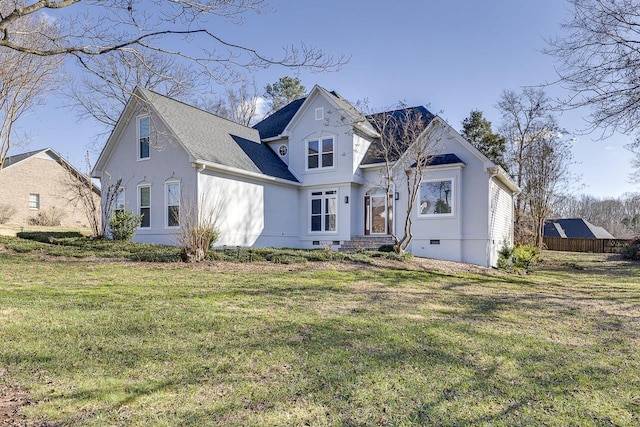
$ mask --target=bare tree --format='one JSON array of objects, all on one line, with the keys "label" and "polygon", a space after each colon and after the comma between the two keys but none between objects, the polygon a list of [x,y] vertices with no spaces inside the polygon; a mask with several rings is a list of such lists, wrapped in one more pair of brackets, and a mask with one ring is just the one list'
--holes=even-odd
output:
[{"label": "bare tree", "polygon": [[[44,94],[55,87],[56,73],[60,65],[60,59],[53,57],[40,57],[2,47],[0,43],[0,172],[4,164],[4,161],[14,141],[16,127],[19,119],[35,105],[42,101]],[[50,41],[42,34],[50,31],[54,31],[46,21],[33,17],[18,23],[13,27],[17,33],[14,38],[25,45],[44,46],[50,45]],[[21,31],[26,28],[37,30],[37,34],[30,37],[24,36]],[[0,16],[4,16],[8,5],[6,1],[0,1]]]},{"label": "bare tree", "polygon": [[118,199],[123,189],[122,178],[118,178],[114,183],[106,184],[103,182],[101,202],[101,206],[102,218],[100,230],[98,237],[107,237],[109,225],[115,212],[121,208],[126,210],[126,206],[118,206]]},{"label": "bare tree", "polygon": [[100,192],[98,188],[94,185],[91,175],[91,166],[88,153],[85,154],[86,173],[81,174],[66,161],[62,163],[67,173],[62,184],[64,186],[70,204],[75,207],[81,207],[84,212],[94,237],[102,237],[101,223],[102,215],[101,211]]},{"label": "bare tree", "polygon": [[413,238],[412,228],[413,224],[413,215],[420,192],[420,187],[435,150],[435,146],[441,137],[443,126],[438,120],[434,120],[434,116],[421,106],[414,108],[405,108],[369,115],[367,119],[380,136],[379,140],[373,142],[374,146],[372,153],[383,165],[381,176],[383,187],[388,196],[403,188],[407,193],[402,214],[404,219],[401,229],[397,232],[392,229],[390,233],[394,241],[394,251],[400,254],[405,252]]},{"label": "bare tree", "polygon": [[527,196],[525,189],[528,171],[527,165],[531,162],[527,158],[533,148],[551,135],[560,131],[555,118],[551,113],[550,101],[542,89],[526,88],[519,94],[512,91],[504,91],[497,104],[502,116],[501,134],[507,138],[507,150],[505,158],[507,165],[517,184],[524,191],[516,197],[514,217],[515,225],[515,237],[516,243],[524,243],[531,229],[531,224],[526,223],[525,213]]},{"label": "bare tree", "polygon": [[[225,81],[234,75],[238,69],[265,67],[276,64],[292,67],[305,67],[314,70],[338,69],[345,61],[344,57],[336,59],[328,56],[315,47],[303,45],[285,47],[280,58],[266,56],[252,48],[235,43],[211,31],[213,19],[240,25],[248,12],[260,13],[268,10],[264,0],[176,0],[168,2],[151,0],[46,0],[14,1],[4,0],[5,8],[0,16],[0,46],[27,54],[41,56],[59,56],[72,58],[88,70],[94,71],[93,58],[115,51],[125,51],[134,54],[149,50],[201,65],[219,81]],[[19,37],[24,21],[35,17],[44,19],[48,13],[55,14],[56,32],[44,31],[28,31]],[[40,37],[50,38],[50,43],[44,45],[36,43]]]},{"label": "bare tree", "polygon": [[572,195],[565,196],[560,204],[554,208],[553,215],[558,218],[583,218],[595,225],[602,227],[618,238],[631,238],[640,233],[640,193],[626,193],[618,198],[598,198],[590,195],[570,196]]},{"label": "bare tree", "polygon": [[238,88],[229,88],[221,95],[214,98],[207,98],[197,103],[201,108],[212,113],[238,123],[249,126],[257,116],[257,90],[254,82],[250,85],[244,81]]},{"label": "bare tree", "polygon": [[559,63],[558,72],[561,84],[571,91],[571,97],[564,102],[567,108],[587,107],[591,109],[590,122],[593,127],[602,127],[626,133],[636,131],[640,118],[640,20],[640,4],[634,0],[568,0],[572,7],[569,20],[561,24],[565,32],[560,38],[549,40],[549,48],[545,51],[556,58]]},{"label": "bare tree", "polygon": [[199,80],[200,75],[188,64],[175,63],[171,58],[152,50],[142,49],[138,51],[113,51],[95,58],[93,62],[93,73],[81,75],[74,84],[67,87],[66,94],[72,101],[74,107],[81,118],[90,118],[105,126],[107,132],[113,128],[136,86],[142,87],[176,99],[187,101],[193,97],[195,92],[201,92],[204,88],[205,84]]},{"label": "bare tree", "polygon": [[546,135],[542,135],[528,143],[523,160],[524,187],[522,192],[527,208],[527,212],[530,216],[533,239],[533,244],[542,249],[544,224],[556,205],[563,200],[563,196],[566,194],[572,175],[569,168],[571,164],[572,155],[569,143],[561,138],[555,130],[551,129]]}]

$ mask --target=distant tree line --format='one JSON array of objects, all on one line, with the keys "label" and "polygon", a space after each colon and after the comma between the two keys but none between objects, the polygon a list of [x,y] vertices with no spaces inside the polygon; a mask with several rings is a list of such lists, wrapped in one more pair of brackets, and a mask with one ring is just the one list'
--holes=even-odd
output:
[{"label": "distant tree line", "polygon": [[583,218],[593,224],[604,228],[617,238],[625,239],[640,235],[640,193],[625,193],[621,197],[615,198],[599,198],[588,195],[573,196],[566,196],[561,204],[558,205],[552,214],[553,217],[560,218]]}]

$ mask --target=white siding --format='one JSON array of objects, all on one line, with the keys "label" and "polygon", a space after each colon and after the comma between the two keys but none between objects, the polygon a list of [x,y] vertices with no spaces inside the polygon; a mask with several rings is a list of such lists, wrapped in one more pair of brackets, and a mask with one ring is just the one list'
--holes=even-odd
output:
[{"label": "white siding", "polygon": [[496,265],[498,256],[497,253],[503,245],[513,245],[514,216],[513,218],[513,199],[510,191],[502,184],[494,178],[490,183],[490,197],[489,216],[490,220],[489,225],[491,244],[490,258],[492,267]]}]

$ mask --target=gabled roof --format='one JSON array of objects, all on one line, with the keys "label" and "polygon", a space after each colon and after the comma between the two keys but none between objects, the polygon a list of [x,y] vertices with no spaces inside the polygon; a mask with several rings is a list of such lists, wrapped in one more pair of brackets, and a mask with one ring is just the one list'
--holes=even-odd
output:
[{"label": "gabled roof", "polygon": [[365,116],[345,99],[335,91],[329,91],[319,85],[315,85],[307,97],[293,101],[252,127],[259,131],[261,140],[265,140],[281,136],[285,137],[287,127],[294,121],[299,112],[303,111],[306,105],[312,101],[316,96],[322,96],[331,103],[338,109],[348,114],[347,122],[372,135],[376,135],[376,133],[367,120]]},{"label": "gabled roof", "polygon": [[[149,90],[137,87],[133,95],[138,95],[143,101],[148,103],[147,107],[159,116],[188,154],[192,162],[205,162],[252,173],[265,175],[294,182],[298,182],[281,159],[266,145],[261,143],[258,131]],[[103,153],[107,150],[108,146],[116,143],[115,131],[109,139]],[[104,161],[102,153],[95,169],[103,166]]]},{"label": "gabled roof", "polygon": [[[366,117],[372,123],[374,128],[381,127],[375,124],[385,120],[390,120],[394,124],[384,129],[385,134],[381,138],[397,138],[401,140],[400,136],[403,132],[405,127],[409,125],[406,121],[413,120],[421,120],[424,130],[435,117],[432,113],[422,106],[412,107],[374,114]],[[386,162],[382,150],[382,142],[380,138],[377,138],[371,144],[362,162],[363,165],[382,163]],[[414,141],[407,141],[407,146],[401,147],[395,152],[391,153],[389,160],[393,162],[399,159],[401,156]]]},{"label": "gabled roof", "polygon": [[[21,162],[39,154],[45,153],[63,167],[70,172],[83,183],[87,184],[89,181],[85,175],[78,170],[55,151],[51,148],[45,148],[24,153],[6,157],[4,162],[3,169],[16,165]],[[96,185],[92,183],[92,190],[98,195],[100,195],[100,190]]]},{"label": "gabled roof", "polygon": [[568,219],[558,219],[546,221],[544,227],[544,237],[551,237],[574,238],[597,239],[612,239],[616,238],[603,228],[592,224],[582,218],[570,218]]},{"label": "gabled roof", "polygon": [[48,150],[49,149],[39,149],[41,150],[36,150],[28,152],[7,157],[5,159],[3,166],[3,168],[7,168],[7,167],[20,162],[32,156]]}]

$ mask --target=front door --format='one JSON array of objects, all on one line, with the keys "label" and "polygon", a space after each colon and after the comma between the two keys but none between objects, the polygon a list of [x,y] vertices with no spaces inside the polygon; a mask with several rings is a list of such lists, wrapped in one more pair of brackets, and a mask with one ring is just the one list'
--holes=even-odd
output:
[{"label": "front door", "polygon": [[371,194],[367,193],[364,200],[365,210],[365,235],[384,235],[388,234],[391,228],[392,212],[392,204],[389,197],[383,192],[374,192]]}]

